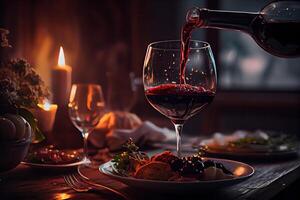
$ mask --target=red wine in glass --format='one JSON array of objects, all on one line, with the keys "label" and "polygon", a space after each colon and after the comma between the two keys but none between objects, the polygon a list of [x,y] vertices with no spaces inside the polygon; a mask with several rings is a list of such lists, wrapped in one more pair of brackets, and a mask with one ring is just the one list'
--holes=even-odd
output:
[{"label": "red wine in glass", "polygon": [[[153,107],[172,121],[175,127],[177,142],[177,155],[181,157],[181,134],[183,127],[185,121],[202,110],[207,105],[212,102],[216,91],[216,70],[213,55],[209,44],[201,41],[189,41],[190,49],[189,47],[185,53],[182,52],[182,41],[163,41],[159,42],[156,42],[149,45],[146,53],[143,71],[143,79],[146,98]],[[186,58],[186,60],[182,60],[182,56]]]},{"label": "red wine in glass", "polygon": [[158,86],[150,88],[145,91],[145,95],[152,106],[160,112],[169,118],[176,124],[183,124],[185,120],[198,113],[205,106],[212,102],[215,95],[213,91],[206,90],[202,87],[193,86],[186,84],[163,84]]}]

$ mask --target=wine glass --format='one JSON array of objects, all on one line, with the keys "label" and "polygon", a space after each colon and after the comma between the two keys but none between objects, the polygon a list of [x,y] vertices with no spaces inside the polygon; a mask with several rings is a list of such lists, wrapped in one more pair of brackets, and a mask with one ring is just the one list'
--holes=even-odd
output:
[{"label": "wine glass", "polygon": [[214,59],[210,45],[206,42],[192,40],[189,44],[189,52],[187,62],[183,71],[184,80],[181,84],[180,65],[180,51],[181,41],[162,41],[152,43],[148,46],[144,62],[143,75],[144,90],[147,99],[152,106],[162,114],[169,118],[174,123],[177,140],[177,156],[181,157],[181,134],[185,121],[189,118],[202,110],[207,105],[212,102],[216,92],[217,82],[216,68]]},{"label": "wine glass", "polygon": [[104,113],[104,109],[105,105],[101,86],[94,84],[73,84],[71,90],[68,106],[69,114],[71,120],[74,125],[82,134],[84,141],[84,159],[85,163],[92,163],[88,158],[87,139],[89,135],[97,125],[100,119]]}]

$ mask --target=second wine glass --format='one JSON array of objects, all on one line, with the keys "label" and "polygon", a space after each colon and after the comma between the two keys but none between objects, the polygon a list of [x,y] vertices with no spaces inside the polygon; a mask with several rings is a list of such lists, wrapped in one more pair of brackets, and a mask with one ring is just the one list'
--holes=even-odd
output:
[{"label": "second wine glass", "polygon": [[149,44],[145,58],[143,72],[143,78],[145,94],[149,102],[153,107],[172,121],[175,127],[177,140],[177,154],[179,158],[181,155],[181,133],[186,120],[200,111],[207,105],[212,102],[216,92],[217,82],[216,69],[213,55],[210,46],[207,42],[197,41],[190,41],[190,46],[188,58],[184,70],[184,82],[182,83],[181,79],[183,77],[180,72],[180,41],[162,41]]},{"label": "second wine glass", "polygon": [[89,135],[93,130],[99,122],[100,119],[104,113],[105,106],[104,99],[101,86],[94,84],[73,84],[71,90],[68,106],[69,114],[72,122],[77,129],[81,132],[84,139],[84,159],[86,163],[90,163],[90,160],[88,158],[87,139]]}]

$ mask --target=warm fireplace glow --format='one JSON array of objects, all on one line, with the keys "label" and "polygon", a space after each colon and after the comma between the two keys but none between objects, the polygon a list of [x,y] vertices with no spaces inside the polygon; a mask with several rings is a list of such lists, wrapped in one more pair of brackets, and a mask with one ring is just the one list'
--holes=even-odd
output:
[{"label": "warm fireplace glow", "polygon": [[62,67],[65,66],[65,59],[64,52],[62,46],[60,48],[58,60],[58,66]]}]

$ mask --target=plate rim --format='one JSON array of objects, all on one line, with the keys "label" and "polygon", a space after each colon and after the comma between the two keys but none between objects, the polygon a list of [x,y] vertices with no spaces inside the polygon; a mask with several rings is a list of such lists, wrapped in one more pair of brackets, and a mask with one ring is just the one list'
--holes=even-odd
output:
[{"label": "plate rim", "polygon": [[296,149],[288,151],[281,151],[259,152],[240,152],[230,151],[226,151],[226,149],[223,150],[223,151],[215,149],[212,149],[208,148],[205,152],[213,155],[217,155],[232,156],[240,157],[244,156],[259,157],[276,156],[283,156],[294,155],[298,154],[299,150]]},{"label": "plate rim", "polygon": [[[106,167],[112,163],[111,160],[107,162],[100,165],[98,169],[100,173],[101,173],[109,177],[112,177],[119,180],[121,179],[125,180],[141,182],[153,183],[162,184],[207,184],[229,182],[242,180],[250,177],[255,173],[255,169],[251,165],[238,161],[227,159],[218,158],[210,157],[203,157],[206,159],[218,160],[228,162],[232,162],[237,164],[241,164],[248,167],[250,170],[251,168],[251,173],[248,174],[244,176],[236,177],[235,177],[231,179],[225,179],[201,181],[202,180],[190,181],[181,181],[183,182],[175,181],[165,181],[155,180],[143,179],[139,179],[132,177],[118,176],[120,175],[114,174],[106,169],[104,168]],[[104,173],[107,171],[109,173]]]},{"label": "plate rim", "polygon": [[66,164],[49,164],[35,163],[31,162],[23,161],[20,163],[31,167],[46,168],[63,168],[74,167],[85,163],[86,161],[83,159],[79,161]]}]

